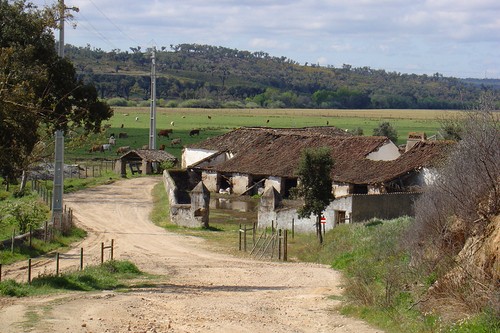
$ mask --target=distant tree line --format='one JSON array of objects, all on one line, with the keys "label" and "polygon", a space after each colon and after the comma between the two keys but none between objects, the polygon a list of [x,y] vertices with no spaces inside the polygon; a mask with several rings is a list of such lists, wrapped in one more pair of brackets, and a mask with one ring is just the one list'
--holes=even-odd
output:
[{"label": "distant tree line", "polygon": [[[451,109],[463,109],[471,107],[483,90],[493,90],[498,104],[500,92],[498,80],[466,80],[444,76],[438,72],[431,76],[427,75],[405,74],[372,69],[368,67],[357,68],[344,64],[339,69],[332,66],[302,65],[285,57],[274,57],[264,52],[252,52],[198,44],[182,44],[159,48],[156,53],[157,79],[157,98],[179,102],[198,100],[210,101],[211,107],[221,107],[229,103],[234,107],[291,108],[344,108]],[[150,99],[150,65],[151,49],[143,50],[139,47],[131,47],[129,51],[114,50],[107,52],[87,46],[78,48],[67,44],[66,53],[77,69],[81,79],[96,86],[102,99],[117,97],[137,101]],[[198,103],[205,107],[207,103]]]}]

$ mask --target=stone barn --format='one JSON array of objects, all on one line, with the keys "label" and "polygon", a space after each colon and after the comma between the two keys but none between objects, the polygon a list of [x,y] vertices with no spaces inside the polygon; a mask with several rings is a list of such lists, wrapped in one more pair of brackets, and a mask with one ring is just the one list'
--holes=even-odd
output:
[{"label": "stone barn", "polygon": [[162,162],[170,162],[174,166],[178,164],[178,159],[168,152],[161,150],[138,149],[136,150],[132,150],[127,152],[120,157],[115,166],[115,171],[123,177],[127,176],[127,169],[130,174],[149,174],[160,173],[162,170],[160,166]]}]

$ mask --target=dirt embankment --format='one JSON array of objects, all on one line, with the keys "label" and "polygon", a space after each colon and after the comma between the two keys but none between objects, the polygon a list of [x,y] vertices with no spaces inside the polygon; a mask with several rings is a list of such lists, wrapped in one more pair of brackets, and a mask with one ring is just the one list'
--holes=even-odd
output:
[{"label": "dirt embankment", "polygon": [[[89,236],[68,253],[68,257],[79,252],[83,246],[88,256],[99,257],[101,242],[108,244],[112,238],[115,243],[115,258],[132,260],[142,271],[162,276],[154,281],[154,287],[139,288],[125,292],[110,291],[86,293],[72,293],[39,297],[21,298],[0,298],[0,333],[24,332],[248,332],[380,332],[360,321],[340,316],[335,309],[339,302],[331,297],[341,295],[339,273],[321,265],[302,263],[276,263],[242,259],[211,252],[201,239],[173,234],[152,224],[148,217],[152,207],[151,190],[159,178],[136,178],[67,195],[64,203],[73,208],[79,225],[89,231]],[[7,267],[9,274],[22,276],[21,265]],[[62,270],[76,263],[68,261],[61,262]]]}]

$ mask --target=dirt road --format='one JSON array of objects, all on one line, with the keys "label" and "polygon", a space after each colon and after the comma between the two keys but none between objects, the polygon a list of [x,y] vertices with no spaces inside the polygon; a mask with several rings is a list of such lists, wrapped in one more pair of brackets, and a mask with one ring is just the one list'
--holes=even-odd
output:
[{"label": "dirt road", "polygon": [[[151,190],[160,178],[138,178],[126,180],[65,196],[65,204],[73,209],[79,225],[89,231],[89,236],[68,253],[67,258],[77,254],[82,246],[89,255],[100,253],[101,242],[109,243],[112,238],[115,243],[115,258],[132,260],[142,271],[163,276],[153,281],[154,286],[125,292],[109,291],[86,293],[77,293],[25,298],[0,298],[0,332],[94,332],[252,332],[378,332],[362,322],[339,315],[335,309],[339,302],[329,297],[341,294],[339,273],[321,265],[300,263],[275,263],[237,258],[209,251],[203,240],[170,233],[152,224],[147,217],[152,209]],[[18,267],[12,266],[9,274],[15,274]],[[69,261],[63,261],[62,265],[69,265]]]}]

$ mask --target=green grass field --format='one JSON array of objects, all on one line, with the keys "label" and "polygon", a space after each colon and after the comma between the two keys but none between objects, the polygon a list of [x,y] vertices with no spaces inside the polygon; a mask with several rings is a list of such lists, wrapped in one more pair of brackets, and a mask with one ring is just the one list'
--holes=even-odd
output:
[{"label": "green grass field", "polygon": [[[182,145],[188,145],[226,132],[239,127],[258,126],[266,126],[276,128],[289,128],[328,125],[346,129],[362,128],[365,135],[370,135],[380,122],[389,121],[398,132],[399,138],[397,144],[405,143],[408,132],[419,131],[426,132],[428,136],[436,134],[440,126],[440,120],[445,118],[458,116],[459,112],[455,111],[431,110],[347,110],[303,109],[209,109],[157,108],[156,125],[157,130],[170,128],[174,130],[170,138],[178,138],[182,139]],[[87,159],[96,158],[117,158],[116,147],[127,146],[136,149],[148,144],[149,140],[150,112],[149,108],[124,107],[114,107],[114,115],[106,124],[110,127],[102,135],[92,137],[90,141],[78,147],[67,147],[66,157],[70,159],[81,158]],[[117,140],[115,149],[111,151],[89,153],[88,150],[92,144],[100,144],[107,143],[107,138],[111,133],[115,134]],[[182,151],[182,146],[170,147],[170,139],[157,137],[157,147],[165,143],[167,151],[180,158]],[[200,129],[200,136],[188,136],[191,129]],[[128,138],[118,139],[119,132],[127,133]]]}]

